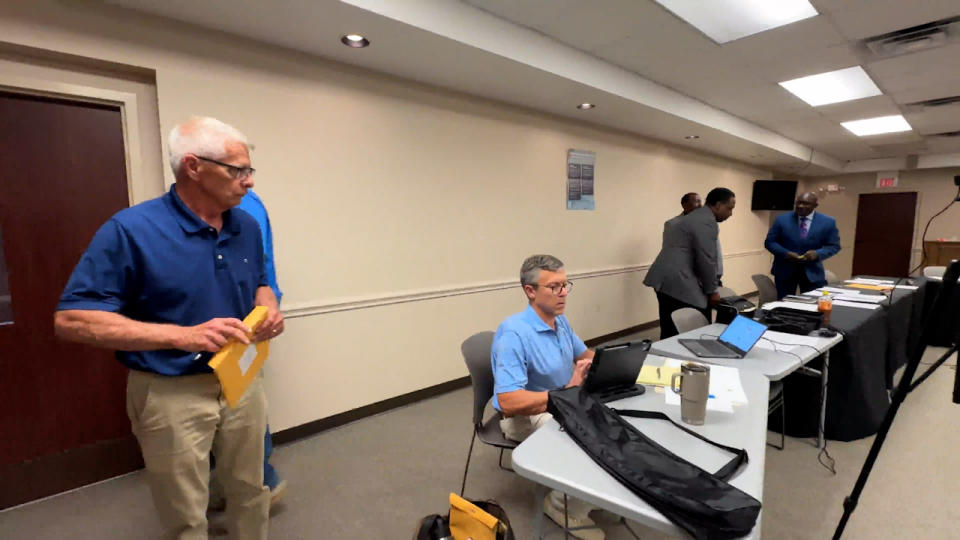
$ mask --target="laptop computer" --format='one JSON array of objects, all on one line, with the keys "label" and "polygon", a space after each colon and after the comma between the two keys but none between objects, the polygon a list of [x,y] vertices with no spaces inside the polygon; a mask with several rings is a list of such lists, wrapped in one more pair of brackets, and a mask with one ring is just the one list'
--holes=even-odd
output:
[{"label": "laptop computer", "polygon": [[743,358],[756,343],[767,329],[766,325],[749,318],[738,315],[717,339],[678,339],[679,343],[688,349],[698,357],[715,358]]},{"label": "laptop computer", "polygon": [[626,343],[600,347],[595,350],[595,355],[584,384],[584,389],[592,394],[595,398],[603,403],[641,394],[645,391],[644,387],[636,382],[650,346],[649,340],[643,340]]}]

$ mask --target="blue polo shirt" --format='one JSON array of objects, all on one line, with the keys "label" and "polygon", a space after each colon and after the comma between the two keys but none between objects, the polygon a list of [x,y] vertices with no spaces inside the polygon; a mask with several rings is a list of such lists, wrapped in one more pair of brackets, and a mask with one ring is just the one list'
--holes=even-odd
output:
[{"label": "blue polo shirt", "polygon": [[[136,321],[193,326],[221,316],[242,319],[253,309],[256,288],[267,285],[259,226],[249,214],[231,209],[223,213],[223,226],[219,233],[186,207],[178,196],[175,184],[166,195],[118,212],[99,229],[71,275],[58,305],[57,310],[98,310],[119,313]],[[212,354],[169,349],[146,351],[116,351],[117,358],[128,368],[171,376],[211,372],[206,363]]]},{"label": "blue polo shirt", "polygon": [[509,317],[501,323],[495,334],[492,347],[491,358],[494,380],[493,406],[500,411],[497,394],[518,390],[547,391],[566,386],[573,373],[574,359],[587,351],[586,345],[573,331],[564,314],[555,318],[555,331],[543,321],[532,307],[528,306],[525,310]]}]

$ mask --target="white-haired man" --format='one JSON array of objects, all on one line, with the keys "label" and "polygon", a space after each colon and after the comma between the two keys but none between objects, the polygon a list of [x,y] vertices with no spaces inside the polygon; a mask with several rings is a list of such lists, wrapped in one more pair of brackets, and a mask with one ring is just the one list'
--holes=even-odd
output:
[{"label": "white-haired man", "polygon": [[[203,117],[190,119],[171,130],[169,147],[176,183],[166,195],[118,212],[97,232],[69,279],[55,313],[55,329],[60,338],[117,350],[117,359],[130,368],[127,389],[127,412],[144,457],[153,498],[168,537],[183,539],[206,538],[210,452],[215,455],[227,497],[227,524],[234,538],[266,539],[270,491],[263,485],[263,436],[266,424],[265,397],[260,381],[256,379],[238,405],[231,409],[225,404],[218,380],[206,364],[211,356],[233,338],[245,343],[273,338],[284,330],[283,319],[266,277],[259,226],[248,213],[233,210],[253,184],[248,141],[238,130],[217,120]],[[267,320],[253,334],[241,321],[257,304],[268,307]]]}]

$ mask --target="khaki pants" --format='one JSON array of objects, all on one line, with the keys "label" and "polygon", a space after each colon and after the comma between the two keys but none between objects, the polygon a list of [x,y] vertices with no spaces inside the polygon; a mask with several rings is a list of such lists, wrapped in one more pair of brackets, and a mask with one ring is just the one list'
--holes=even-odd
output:
[{"label": "khaki pants", "polygon": [[260,377],[253,382],[236,408],[230,409],[221,393],[221,387],[215,375],[210,374],[170,377],[130,370],[127,387],[127,412],[144,458],[153,499],[165,529],[165,537],[181,540],[207,539],[206,516],[210,470],[209,455],[214,454],[227,499],[227,523],[232,537],[239,539],[267,539],[269,492],[263,485],[263,435],[266,428],[266,401]]},{"label": "khaki pants", "polygon": [[[526,416],[520,415],[502,418],[499,423],[501,430],[507,438],[519,442],[523,441],[553,417],[548,413],[541,413],[536,415]],[[592,505],[572,497],[567,497],[567,513],[573,518],[580,519],[587,518],[590,511],[596,509]],[[552,489],[549,495],[549,502],[561,511],[563,510],[563,494]]]}]

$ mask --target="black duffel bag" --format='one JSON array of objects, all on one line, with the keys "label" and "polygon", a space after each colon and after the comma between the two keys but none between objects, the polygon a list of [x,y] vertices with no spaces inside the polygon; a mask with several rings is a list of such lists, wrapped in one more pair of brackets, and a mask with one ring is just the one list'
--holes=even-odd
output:
[{"label": "black duffel bag", "polygon": [[634,493],[696,539],[726,539],[748,535],[755,525],[761,508],[760,501],[726,482],[748,461],[746,451],[720,445],[675,423],[677,427],[700,439],[734,453],[735,457],[715,474],[709,473],[674,454],[646,436],[635,427],[623,419],[620,415],[671,420],[664,413],[643,411],[616,411],[600,403],[579,387],[549,391],[547,409],[577,444],[597,463]]}]

